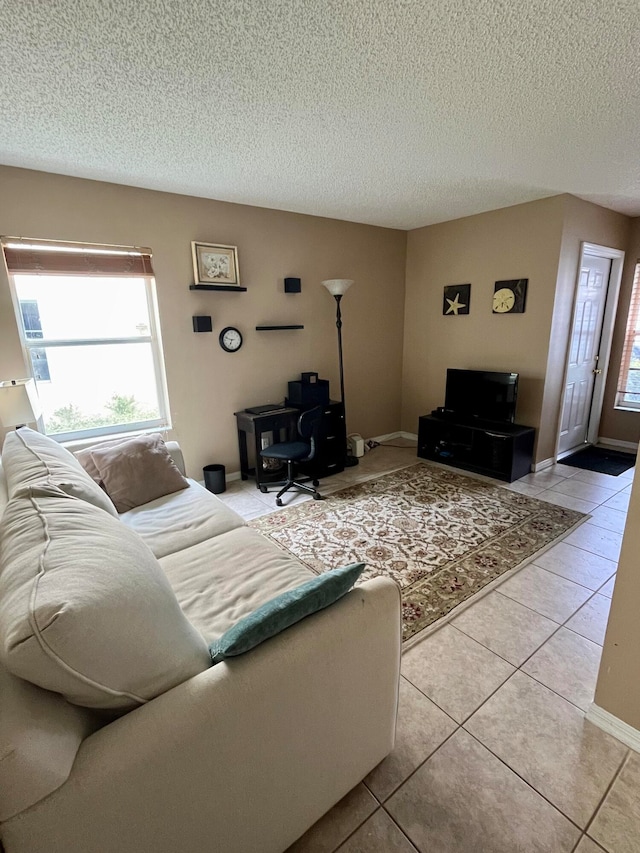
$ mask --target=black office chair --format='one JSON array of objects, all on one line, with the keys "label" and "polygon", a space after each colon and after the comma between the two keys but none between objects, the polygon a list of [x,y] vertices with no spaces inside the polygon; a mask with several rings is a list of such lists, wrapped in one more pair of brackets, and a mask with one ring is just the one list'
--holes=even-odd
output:
[{"label": "black office chair", "polygon": [[[302,491],[312,494],[315,500],[321,500],[322,496],[316,489],[304,484],[311,481],[314,488],[319,485],[318,480],[310,477],[294,480],[294,467],[295,463],[311,461],[314,457],[318,443],[318,433],[321,421],[323,409],[320,405],[302,413],[298,419],[297,430],[302,440],[291,441],[276,443],[260,450],[260,454],[262,458],[286,461],[287,467],[286,479],[274,484],[283,486],[276,496],[276,506],[282,506],[281,497],[285,492],[294,487]],[[262,492],[267,492],[266,486],[260,486]]]}]

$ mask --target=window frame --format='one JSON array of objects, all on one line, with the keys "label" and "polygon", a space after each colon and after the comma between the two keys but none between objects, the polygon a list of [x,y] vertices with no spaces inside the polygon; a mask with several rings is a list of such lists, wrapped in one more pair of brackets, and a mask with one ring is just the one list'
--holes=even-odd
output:
[{"label": "window frame", "polygon": [[619,410],[628,411],[640,411],[640,401],[624,400],[625,395],[638,393],[629,389],[629,377],[631,372],[637,372],[640,376],[640,368],[631,367],[634,346],[637,342],[640,346],[640,259],[635,264],[631,296],[628,313],[619,372],[616,388],[615,402],[614,407]]},{"label": "window frame", "polygon": [[[107,338],[67,339],[56,338],[50,340],[46,338],[28,339],[26,335],[15,276],[30,274],[7,270],[16,321],[17,328],[29,376],[34,379],[37,388],[39,380],[34,377],[31,355],[31,349],[97,345],[101,346],[146,343],[150,345],[160,417],[142,421],[123,423],[58,433],[46,433],[43,415],[38,421],[40,429],[51,438],[60,443],[82,442],[89,439],[171,429],[170,412],[155,282],[154,275],[134,273],[126,277],[140,279],[144,282],[150,334],[129,337]],[[40,271],[39,276],[53,278],[60,277],[60,273]],[[87,272],[86,278],[104,279],[110,276]]]}]

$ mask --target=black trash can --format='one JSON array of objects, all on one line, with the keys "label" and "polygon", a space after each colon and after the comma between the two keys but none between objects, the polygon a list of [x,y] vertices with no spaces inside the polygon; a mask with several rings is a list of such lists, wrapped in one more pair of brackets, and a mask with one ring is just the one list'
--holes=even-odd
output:
[{"label": "black trash can", "polygon": [[203,467],[204,482],[206,489],[215,494],[219,494],[225,492],[226,488],[225,475],[225,466],[220,464],[213,464]]}]

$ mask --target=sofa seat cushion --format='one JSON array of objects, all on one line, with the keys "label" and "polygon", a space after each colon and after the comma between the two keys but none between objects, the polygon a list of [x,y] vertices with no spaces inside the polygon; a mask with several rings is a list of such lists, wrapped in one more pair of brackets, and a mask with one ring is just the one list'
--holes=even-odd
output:
[{"label": "sofa seat cushion", "polygon": [[253,528],[243,527],[228,532],[176,554],[161,558],[160,563],[172,586],[182,609],[190,621],[209,642],[224,633],[242,618],[250,614],[263,604],[282,593],[294,589],[316,575],[291,555],[277,547]]},{"label": "sofa seat cushion", "polygon": [[29,428],[24,427],[6,435],[2,452],[2,462],[6,478],[9,498],[13,497],[26,487],[48,480],[61,488],[68,494],[99,507],[112,515],[117,517],[117,511],[109,497],[86,472],[75,456],[53,439]]},{"label": "sofa seat cushion", "polygon": [[140,538],[110,515],[47,484],[34,486],[8,503],[0,525],[0,655],[8,671],[44,688],[60,693],[72,703],[93,708],[126,710],[136,707],[211,666],[206,643],[185,617],[158,562]]},{"label": "sofa seat cushion", "polygon": [[179,551],[246,524],[241,516],[224,504],[221,500],[194,481],[189,479],[187,488],[160,498],[122,514],[119,519],[138,534],[158,559]]}]

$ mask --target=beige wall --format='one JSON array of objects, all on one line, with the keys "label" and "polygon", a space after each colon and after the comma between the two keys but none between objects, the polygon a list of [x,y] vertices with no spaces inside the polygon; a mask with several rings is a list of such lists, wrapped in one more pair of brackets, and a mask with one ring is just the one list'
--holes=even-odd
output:
[{"label": "beige wall", "polygon": [[[331,382],[332,397],[339,397],[335,302],[319,283],[326,278],[353,278],[355,283],[343,300],[345,379],[348,429],[368,437],[398,430],[400,414],[406,232],[12,168],[0,167],[0,235],[144,246],[152,247],[173,426],[173,434],[183,445],[190,474],[200,478],[203,464],[224,463],[230,473],[239,467],[234,411],[251,405],[284,400],[288,380],[297,379],[301,371],[317,371]],[[192,240],[238,245],[241,283],[249,288],[246,293],[193,293],[187,288],[193,281],[190,244]],[[26,374],[6,278],[0,279],[0,379]],[[237,325],[246,340],[238,354],[225,354],[218,345],[218,333],[225,325]],[[193,334],[191,316],[210,313],[214,324],[214,334]],[[304,323],[303,332],[255,332],[255,325]],[[302,294],[283,294],[284,276],[301,276]]]},{"label": "beige wall", "polygon": [[[563,198],[564,208],[564,218],[553,309],[544,394],[540,421],[542,425],[538,440],[537,461],[553,458],[555,454],[560,421],[565,368],[573,311],[576,281],[582,242],[589,242],[610,248],[626,250],[630,220],[625,216],[566,194]],[[628,308],[628,298],[626,304],[621,299],[619,311],[623,316],[620,324],[624,325]],[[604,433],[601,429],[599,434],[612,438],[619,438],[617,431]],[[611,363],[616,374],[618,362],[614,353]]]},{"label": "beige wall", "polygon": [[[640,587],[639,566],[640,540],[640,484],[636,478],[633,485],[600,667],[595,698],[595,704],[635,729],[640,730]],[[618,411],[614,409],[615,392],[635,265],[640,257],[640,219],[633,219],[631,223],[612,349],[611,367],[606,387],[600,435],[614,438],[625,441],[636,442],[640,439],[640,413]]]},{"label": "beige wall", "polygon": [[[450,367],[519,372],[520,376],[517,421],[539,429],[564,213],[564,196],[550,198],[410,231],[408,235],[403,384],[402,429],[417,433],[418,417],[444,403],[446,369]],[[492,300],[495,280],[529,278],[526,309],[522,315],[492,315]],[[471,282],[470,315],[442,316],[443,286]]]},{"label": "beige wall", "polygon": [[[567,194],[419,229],[408,233],[402,419],[403,430],[417,432],[418,417],[444,402],[446,367],[517,371],[520,375],[517,421],[537,428],[535,462],[553,458],[558,434],[565,362],[572,315],[576,274],[582,241],[625,250],[630,220],[626,217]],[[529,278],[526,312],[520,315],[494,315],[491,311],[491,298],[496,280],[521,277]],[[471,282],[471,314],[457,317],[442,315],[443,285]],[[619,428],[605,434],[611,438],[622,438]],[[620,301],[626,318],[628,302]]]},{"label": "beige wall", "polygon": [[640,482],[637,477],[633,484],[625,530],[601,661],[595,697],[595,704],[640,731],[640,580],[638,575],[640,546]]},{"label": "beige wall", "polygon": [[623,411],[614,409],[619,372],[626,329],[626,323],[632,290],[635,267],[640,259],[640,218],[631,219],[626,249],[626,255],[620,292],[619,303],[612,345],[610,365],[605,391],[602,418],[599,432],[600,436],[635,443],[640,442],[640,412]]}]

